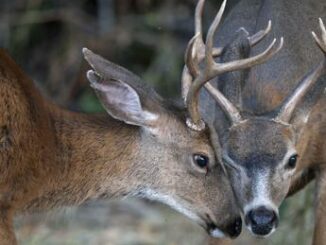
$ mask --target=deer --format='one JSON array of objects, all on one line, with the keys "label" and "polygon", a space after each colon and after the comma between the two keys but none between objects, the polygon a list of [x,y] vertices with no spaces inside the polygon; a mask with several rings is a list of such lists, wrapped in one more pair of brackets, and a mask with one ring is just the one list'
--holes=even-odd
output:
[{"label": "deer", "polygon": [[207,126],[205,131],[197,132],[188,127],[186,123],[187,111],[178,105],[165,101],[151,88],[142,83],[136,75],[104,59],[87,49],[83,50],[85,57],[95,70],[88,71],[87,76],[108,114],[102,115],[90,115],[68,111],[55,105],[43,98],[31,81],[6,53],[4,49],[0,51],[0,119],[1,125],[0,136],[1,196],[0,243],[4,245],[17,244],[13,229],[13,218],[15,214],[44,210],[70,205],[79,205],[89,200],[103,198],[125,198],[129,196],[144,198],[165,203],[188,217],[208,231],[211,236],[218,237],[226,236],[235,237],[241,232],[241,220],[234,202],[231,187],[216,159],[214,148],[211,142],[213,135]]},{"label": "deer", "polygon": [[208,231],[214,237],[228,236],[233,238],[241,232],[241,220],[234,202],[229,182],[215,158],[214,147],[211,142],[213,135],[207,126],[205,131],[197,132],[186,126],[187,111],[178,105],[165,101],[148,86],[144,84],[132,73],[104,59],[87,49],[83,50],[85,57],[95,70],[88,71],[87,76],[108,114],[102,115],[83,114],[65,110],[47,101],[37,90],[33,83],[4,51],[0,51],[0,119],[1,125],[0,136],[1,196],[0,243],[6,245],[17,244],[13,229],[13,218],[15,214],[45,210],[68,205],[79,205],[90,200],[102,198],[125,198],[129,196],[144,198],[165,203],[188,217]]},{"label": "deer", "polygon": [[[266,238],[277,229],[279,221],[278,207],[287,196],[294,194],[315,178],[316,186],[315,226],[313,244],[317,245],[326,243],[326,234],[324,227],[326,223],[325,202],[325,178],[326,150],[325,140],[326,132],[325,88],[326,82],[326,29],[321,17],[319,20],[320,35],[312,32],[313,39],[305,31],[314,28],[318,21],[313,21],[312,14],[325,15],[326,4],[321,1],[267,1],[243,0],[235,4],[228,14],[219,33],[221,44],[208,38],[203,42],[202,17],[204,0],[199,0],[196,8],[195,19],[195,36],[189,44],[185,60],[184,74],[182,78],[183,95],[192,90],[191,85],[201,77],[208,77],[212,80],[204,85],[206,91],[201,91],[200,101],[201,105],[200,111],[205,119],[213,124],[218,134],[217,155],[229,179],[246,226],[254,236]],[[220,64],[246,58],[262,51],[265,44],[274,36],[284,36],[287,44],[281,53],[258,66],[226,73],[214,78],[211,74],[216,74]],[[278,24],[273,30],[273,35],[268,35],[271,31],[271,18]],[[268,21],[266,28],[251,36],[249,33],[258,31]],[[237,26],[240,28],[235,35],[229,31]],[[218,25],[209,33],[213,36]],[[224,0],[221,7],[223,12],[226,2]],[[187,105],[191,101],[186,98]],[[312,39],[317,45],[313,46]],[[282,48],[282,41],[278,48]],[[302,26],[306,28],[298,30]]]},{"label": "deer", "polygon": [[[91,200],[133,197],[137,197],[160,202],[169,206],[184,215],[203,228],[214,238],[236,237],[241,233],[242,222],[229,180],[217,155],[218,137],[213,125],[203,119],[199,113],[199,91],[212,77],[202,77],[193,83],[188,93],[183,93],[189,104],[164,99],[139,77],[130,71],[105,59],[85,47],[82,54],[92,68],[86,73],[90,84],[107,113],[101,114],[88,114],[70,111],[58,106],[42,96],[32,81],[3,49],[0,49],[0,166],[1,171],[0,190],[0,243],[4,245],[17,244],[13,226],[14,215],[82,204]],[[219,73],[212,76],[241,69],[245,69],[264,62],[279,51],[280,47],[273,42],[266,50],[254,56],[218,65]],[[221,9],[212,25],[213,30],[221,14]]]}]

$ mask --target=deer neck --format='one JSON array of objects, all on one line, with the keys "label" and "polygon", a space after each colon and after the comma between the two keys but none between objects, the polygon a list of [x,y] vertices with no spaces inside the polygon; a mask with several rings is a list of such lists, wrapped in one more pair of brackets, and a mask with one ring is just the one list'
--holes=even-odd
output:
[{"label": "deer neck", "polygon": [[49,170],[47,182],[41,191],[41,195],[28,204],[27,210],[32,210],[53,208],[57,206],[70,205],[78,205],[88,200],[100,198],[117,198],[129,195],[133,195],[141,182],[146,183],[148,177],[139,165],[146,162],[146,159],[142,159],[140,152],[144,146],[142,142],[142,132],[138,127],[128,126],[105,115],[99,116],[79,114],[56,109],[52,109],[51,116],[55,132],[55,146],[51,163],[44,163],[52,165],[44,167]]}]

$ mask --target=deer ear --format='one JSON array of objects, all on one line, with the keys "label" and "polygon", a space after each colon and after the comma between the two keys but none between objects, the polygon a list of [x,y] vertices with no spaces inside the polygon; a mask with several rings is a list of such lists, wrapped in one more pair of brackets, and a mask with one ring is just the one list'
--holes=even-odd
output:
[{"label": "deer ear", "polygon": [[121,67],[106,60],[100,56],[95,54],[87,49],[83,49],[83,51],[85,58],[94,70],[87,71],[87,77],[105,109],[112,117],[128,124],[153,128],[158,120],[159,116],[162,111],[161,103],[161,99],[154,90],[142,83],[140,78],[129,71]]},{"label": "deer ear", "polygon": [[143,108],[139,96],[135,90],[130,86],[122,81],[112,80],[107,80],[102,78],[93,71],[91,70],[87,72],[87,77],[91,83],[91,87],[96,91],[96,93],[105,109],[112,117],[116,119],[132,125],[152,127],[155,123],[158,118],[158,115]]}]

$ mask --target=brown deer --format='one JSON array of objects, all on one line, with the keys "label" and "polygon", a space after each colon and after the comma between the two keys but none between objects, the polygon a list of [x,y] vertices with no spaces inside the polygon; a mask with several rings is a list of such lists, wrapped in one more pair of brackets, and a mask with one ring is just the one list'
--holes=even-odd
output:
[{"label": "brown deer", "polygon": [[[1,173],[0,188],[0,241],[2,245],[17,244],[13,229],[13,216],[20,213],[49,209],[66,205],[78,205],[92,199],[103,198],[117,198],[135,196],[165,203],[199,224],[213,237],[236,237],[241,231],[241,220],[228,179],[223,170],[215,153],[218,141],[215,131],[209,123],[203,121],[198,113],[198,95],[203,84],[216,75],[250,67],[255,64],[261,64],[280,49],[272,44],[267,50],[251,58],[219,64],[219,72],[208,77],[203,77],[194,82],[186,96],[188,104],[185,108],[178,103],[165,100],[133,73],[100,57],[87,49],[83,50],[84,56],[93,69],[86,75],[108,114],[102,115],[92,115],[68,111],[57,106],[43,98],[31,81],[7,54],[4,50],[0,50],[0,166]],[[212,30],[216,25],[216,20],[212,25]],[[222,14],[220,10],[216,19]]]},{"label": "brown deer", "polygon": [[85,115],[64,110],[45,100],[36,89],[33,84],[2,49],[0,53],[0,122],[1,128],[0,143],[1,195],[0,244],[16,244],[12,223],[13,217],[16,213],[53,208],[65,205],[77,205],[91,199],[102,198],[117,198],[129,196],[141,197],[163,202],[184,214],[206,229],[213,236],[237,236],[241,230],[241,222],[228,181],[215,158],[214,148],[211,142],[214,136],[208,128],[200,133],[186,126],[186,110],[164,100],[150,88],[141,83],[138,77],[124,69],[107,61],[85,49],[84,55],[96,72],[88,71],[88,77],[109,115]]},{"label": "brown deer", "polygon": [[77,205],[91,199],[102,198],[116,198],[130,196],[141,197],[163,202],[184,214],[206,229],[213,236],[237,236],[241,230],[241,222],[228,181],[216,159],[213,146],[211,142],[214,136],[208,128],[200,133],[186,126],[186,110],[164,100],[150,88],[141,83],[138,77],[124,69],[107,61],[85,49],[84,55],[96,72],[88,71],[88,77],[109,115],[85,115],[64,110],[45,100],[36,89],[33,84],[2,49],[0,53],[0,123],[1,127],[0,144],[1,194],[0,244],[16,244],[12,223],[13,217],[16,213],[57,207],[65,205]]},{"label": "brown deer", "polygon": [[[326,125],[325,96],[326,74],[326,28],[320,18],[319,23],[321,33],[319,38],[313,31],[313,37],[322,53],[315,47],[304,32],[316,23],[312,21],[311,14],[325,14],[326,3],[321,1],[271,1],[243,0],[236,4],[229,14],[219,34],[226,44],[224,48],[214,48],[211,40],[202,41],[201,16],[204,1],[199,1],[196,13],[195,38],[189,46],[182,86],[185,95],[189,91],[192,81],[215,72],[216,68],[219,64],[213,58],[217,52],[222,63],[245,58],[262,50],[262,46],[258,45],[270,31],[270,27],[250,37],[246,29],[254,32],[270,19],[274,19],[278,26],[273,30],[274,36],[284,35],[288,44],[282,53],[268,63],[249,69],[227,73],[220,77],[217,84],[213,81],[219,90],[211,84],[204,85],[211,97],[210,99],[206,93],[201,96],[202,110],[205,120],[213,122],[218,134],[219,155],[229,178],[237,201],[245,220],[246,225],[253,234],[260,237],[266,237],[276,229],[279,220],[278,207],[287,195],[295,192],[301,188],[315,176],[317,181],[316,210],[316,225],[313,244],[325,244],[326,238],[324,227],[326,223],[326,215],[324,207],[326,202],[325,187],[325,173],[326,155],[325,147]],[[231,34],[229,30],[240,24],[246,27],[240,29],[237,35]],[[312,66],[316,67],[306,74],[307,68]],[[320,57],[322,61],[317,65],[313,65]],[[198,65],[203,59],[205,64]],[[303,26],[304,30],[297,28]]]}]

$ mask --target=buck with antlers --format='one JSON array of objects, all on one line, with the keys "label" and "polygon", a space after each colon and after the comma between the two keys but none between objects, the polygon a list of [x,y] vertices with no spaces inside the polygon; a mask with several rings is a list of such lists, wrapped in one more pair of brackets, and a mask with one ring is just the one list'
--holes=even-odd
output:
[{"label": "buck with antlers", "polygon": [[[245,218],[246,225],[254,235],[262,237],[270,235],[278,225],[278,207],[287,195],[300,189],[316,175],[317,179],[316,214],[316,225],[313,244],[323,244],[326,240],[326,234],[323,230],[326,220],[326,214],[323,207],[326,201],[326,197],[324,193],[326,173],[324,169],[326,162],[325,146],[326,124],[325,96],[326,74],[326,31],[323,22],[319,20],[321,35],[320,39],[313,31],[313,37],[322,53],[309,41],[308,36],[298,31],[298,25],[305,27],[305,31],[316,24],[310,18],[312,9],[317,11],[313,14],[324,14],[325,4],[320,1],[306,1],[302,3],[295,1],[265,1],[245,0],[238,3],[230,12],[219,35],[227,45],[223,48],[213,48],[213,36],[218,24],[210,28],[205,45],[202,40],[201,17],[204,1],[200,0],[196,10],[195,38],[189,43],[183,79],[183,90],[185,95],[193,89],[189,86],[205,77],[213,78],[212,74],[217,75],[221,66],[228,61],[247,58],[251,53],[261,52],[262,48],[259,44],[271,40],[264,38],[270,31],[270,22],[266,29],[250,37],[246,30],[255,31],[270,19],[274,19],[278,25],[273,32],[275,36],[285,35],[287,46],[280,55],[260,66],[245,70],[232,72],[219,77],[217,85],[219,90],[211,84],[204,85],[211,97],[206,93],[201,96],[202,110],[207,121],[212,121],[218,133],[219,155],[229,177],[239,206]],[[236,35],[229,32],[240,23],[246,27],[240,29]],[[308,73],[304,74],[320,57],[322,61]],[[212,57],[219,56],[222,64],[217,63]],[[221,8],[222,13],[225,5],[225,0]],[[279,48],[283,47],[281,40]],[[211,106],[217,102],[217,107]],[[201,66],[199,61],[204,61]]]},{"label": "buck with antlers", "polygon": [[[163,202],[192,219],[207,230],[209,234],[215,237],[236,237],[241,232],[241,221],[229,183],[216,156],[217,135],[209,123],[201,120],[198,110],[199,91],[205,82],[219,74],[249,67],[263,62],[271,55],[280,49],[272,46],[266,51],[252,58],[248,58],[235,62],[228,62],[217,67],[218,72],[202,78],[190,86],[189,92],[184,94],[187,99],[187,107],[180,106],[176,103],[170,103],[162,98],[152,89],[141,82],[140,78],[129,71],[108,61],[86,49],[82,50],[86,59],[93,69],[88,72],[87,77],[109,115],[90,115],[71,112],[60,108],[44,99],[34,86],[32,82],[7,54],[4,50],[0,51],[0,166],[1,173],[0,188],[0,241],[2,245],[16,244],[13,228],[13,216],[18,213],[54,208],[65,205],[77,205],[91,199],[136,196]],[[212,26],[218,26],[215,20]],[[216,19],[221,17],[221,10]]]}]

